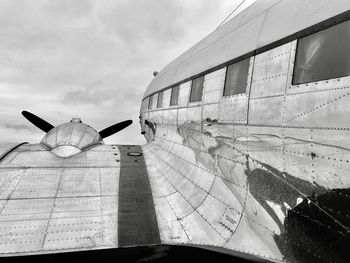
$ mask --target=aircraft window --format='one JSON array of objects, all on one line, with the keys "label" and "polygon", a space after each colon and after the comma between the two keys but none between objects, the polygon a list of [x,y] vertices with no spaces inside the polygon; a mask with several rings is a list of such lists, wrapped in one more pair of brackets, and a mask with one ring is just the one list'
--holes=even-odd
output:
[{"label": "aircraft window", "polygon": [[190,102],[192,102],[201,101],[202,97],[203,88],[204,84],[204,76],[202,76],[195,79],[193,79],[192,84],[190,98]]},{"label": "aircraft window", "polygon": [[162,108],[163,100],[163,91],[162,91],[158,93],[157,106],[157,108]]},{"label": "aircraft window", "polygon": [[249,67],[250,58],[246,59],[230,65],[227,68],[224,91],[224,96],[229,96],[239,94],[246,93],[247,80]]},{"label": "aircraft window", "polygon": [[173,106],[178,104],[179,87],[179,86],[176,86],[172,88],[171,95],[170,106]]},{"label": "aircraft window", "polygon": [[152,109],[153,97],[155,96],[153,95],[149,97],[148,109]]},{"label": "aircraft window", "polygon": [[318,32],[306,37],[299,39],[297,49],[293,80],[293,85],[347,76],[350,74],[350,21],[346,21],[327,29]]}]

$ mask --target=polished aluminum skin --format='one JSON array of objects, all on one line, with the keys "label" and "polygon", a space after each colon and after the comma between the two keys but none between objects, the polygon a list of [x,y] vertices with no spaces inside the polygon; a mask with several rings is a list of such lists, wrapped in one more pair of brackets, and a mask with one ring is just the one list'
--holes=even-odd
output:
[{"label": "polished aluminum skin", "polygon": [[[318,239],[313,239],[296,226],[292,227],[293,223],[297,224],[291,215],[296,213],[309,221],[311,231],[322,231],[322,226],[331,231],[335,238],[350,241],[349,225],[342,220],[350,215],[346,206],[337,207],[337,197],[347,193],[335,193],[333,189],[350,189],[349,164],[349,139],[348,114],[350,110],[349,92],[350,77],[295,86],[291,85],[291,70],[289,66],[295,53],[295,41],[254,57],[251,65],[255,70],[248,86],[252,89],[250,100],[246,94],[225,98],[220,98],[223,93],[225,70],[219,70],[205,76],[203,103],[188,103],[187,107],[172,107],[145,111],[141,113],[150,125],[141,125],[149,142],[144,148],[162,242],[168,244],[191,244],[218,247],[249,254],[273,261],[302,262],[293,247],[299,243],[316,258],[322,254]],[[298,211],[303,203],[307,206],[306,210],[318,209],[320,216]],[[328,205],[318,204],[318,198],[328,194],[331,201]],[[326,261],[339,257],[331,249],[327,254]],[[180,94],[188,92],[189,83],[180,86]],[[329,222],[324,227],[321,217],[326,217]],[[164,105],[169,105],[169,101],[164,101]]]},{"label": "polished aluminum skin", "polygon": [[7,256],[50,253],[91,249],[110,248],[116,247],[118,242],[118,199],[120,162],[115,161],[120,159],[118,147],[99,144],[90,149],[66,158],[58,157],[41,144],[25,144],[16,148],[0,161],[0,256]]},{"label": "polished aluminum skin", "polygon": [[[140,112],[141,129],[149,143],[143,148],[153,193],[162,244],[187,244],[239,252],[275,262],[350,262],[350,209],[349,145],[350,79],[349,75],[292,85],[298,40],[291,39],[260,52],[251,54],[245,93],[223,96],[227,66],[219,63],[235,58],[229,54],[243,55],[276,41],[274,28],[286,26],[284,33],[288,34],[295,23],[312,26],[316,17],[322,21],[331,17],[332,12],[339,13],[349,10],[349,1],[268,1],[273,6],[261,14],[263,35],[246,29],[246,39],[239,34],[229,43],[219,37],[214,39],[214,33],[164,68],[154,79],[146,91]],[[229,26],[233,32],[249,26],[250,22],[239,24],[248,17],[265,1],[261,1],[227,24],[226,32]],[[319,38],[307,52],[302,70],[309,74],[310,65],[315,62],[323,39]],[[190,102],[192,80],[204,74],[204,86],[201,101]],[[149,94],[157,98],[157,90],[164,92],[163,108],[157,108],[154,103],[148,108]],[[172,86],[180,86],[178,105],[169,105]],[[241,45],[248,38],[253,38],[257,36],[266,39],[257,46]],[[280,6],[289,7],[289,11],[278,16],[274,26],[270,24]],[[267,25],[271,26],[271,31],[266,32]],[[224,59],[222,53],[228,54]],[[283,24],[288,20],[291,24]]]}]

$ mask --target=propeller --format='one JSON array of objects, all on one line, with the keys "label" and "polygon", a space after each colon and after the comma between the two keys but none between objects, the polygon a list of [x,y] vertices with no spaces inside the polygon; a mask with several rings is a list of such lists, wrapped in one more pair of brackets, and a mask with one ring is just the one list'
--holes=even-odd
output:
[{"label": "propeller", "polygon": [[52,129],[54,128],[54,126],[37,116],[27,111],[22,111],[22,115],[30,122],[37,127],[47,133],[48,132]]},{"label": "propeller", "polygon": [[133,121],[131,120],[126,120],[113,125],[107,128],[106,128],[99,132],[100,136],[103,138],[105,138],[114,134],[124,129],[133,123]]},{"label": "propeller", "polygon": [[[54,128],[54,126],[37,116],[27,111],[22,111],[22,115],[29,121],[37,127],[43,131],[47,133],[48,132],[52,129]],[[126,120],[113,125],[100,131],[99,133],[102,139],[110,136],[122,130],[132,124],[134,122],[131,120]]]}]

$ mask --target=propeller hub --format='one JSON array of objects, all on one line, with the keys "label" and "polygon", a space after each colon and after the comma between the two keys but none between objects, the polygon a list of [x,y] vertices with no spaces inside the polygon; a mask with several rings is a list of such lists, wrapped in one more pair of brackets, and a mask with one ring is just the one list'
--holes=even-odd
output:
[{"label": "propeller hub", "polygon": [[103,144],[103,140],[98,132],[88,125],[83,123],[78,119],[74,118],[71,122],[62,124],[50,130],[42,139],[41,144],[47,147],[54,154],[60,157],[69,157],[74,155],[89,147],[100,144]]},{"label": "propeller hub", "polygon": [[41,144],[45,146],[54,154],[60,157],[70,157],[86,149],[99,144],[104,144],[103,139],[112,135],[124,129],[132,124],[132,120],[126,120],[115,124],[106,128],[99,132],[98,132],[89,126],[83,123],[80,118],[73,118],[69,123],[65,123],[55,127],[51,124],[32,113],[26,111],[22,111],[22,115],[29,121],[37,127],[46,133],[41,142]]}]

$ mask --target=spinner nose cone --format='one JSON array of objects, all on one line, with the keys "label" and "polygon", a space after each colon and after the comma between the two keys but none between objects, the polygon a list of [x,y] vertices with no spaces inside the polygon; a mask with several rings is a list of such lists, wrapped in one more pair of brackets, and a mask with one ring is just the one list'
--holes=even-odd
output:
[{"label": "spinner nose cone", "polygon": [[62,157],[68,157],[72,156],[81,152],[85,149],[99,144],[103,144],[103,141],[99,133],[91,127],[81,122],[80,118],[73,118],[69,123],[65,123],[58,126],[49,131],[42,139],[41,144],[45,145],[51,152],[57,156]]}]

